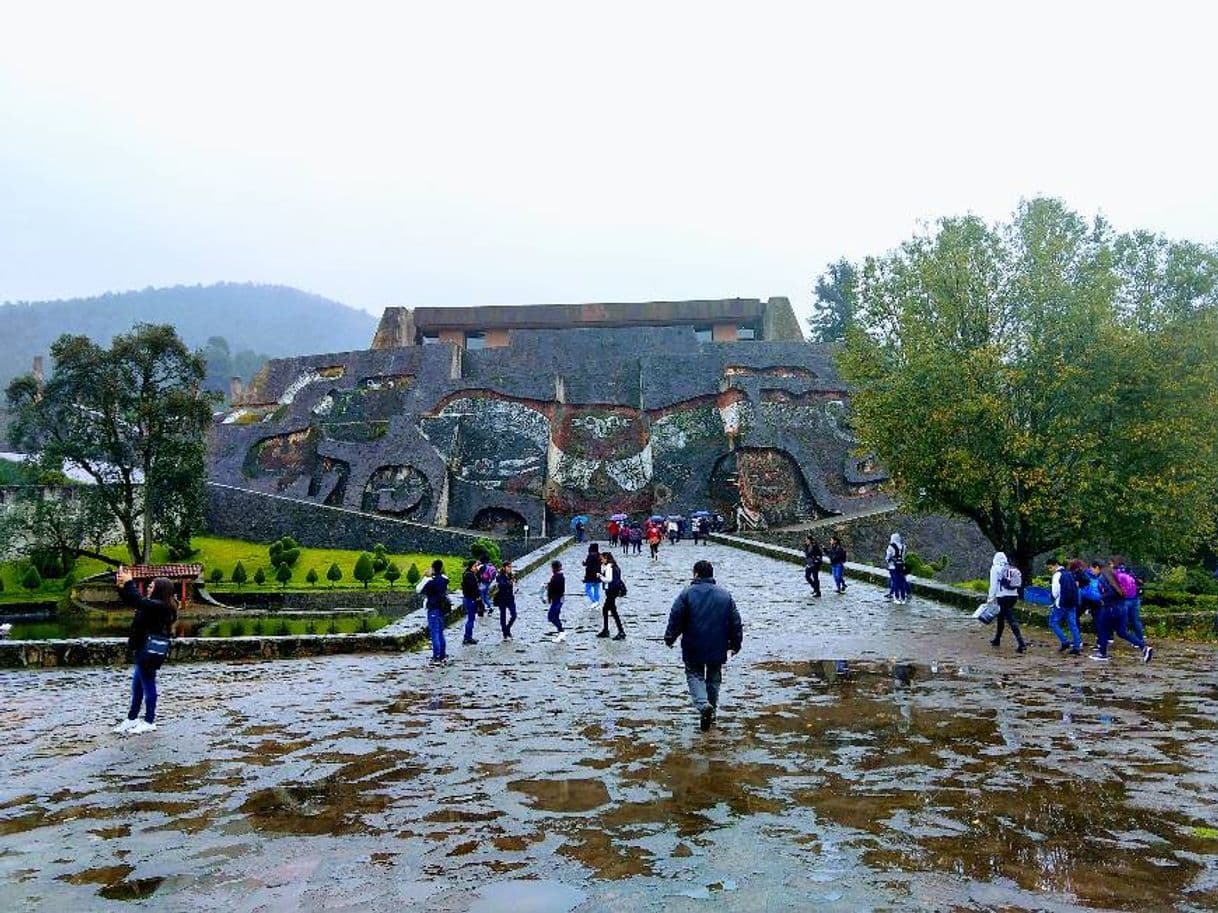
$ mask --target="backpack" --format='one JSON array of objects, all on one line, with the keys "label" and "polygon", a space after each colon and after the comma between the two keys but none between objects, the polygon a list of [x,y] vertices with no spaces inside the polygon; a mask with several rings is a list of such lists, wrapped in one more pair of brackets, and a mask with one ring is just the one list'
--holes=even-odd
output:
[{"label": "backpack", "polygon": [[627,596],[628,592],[627,586],[624,579],[619,579],[617,583],[617,595],[619,599]]},{"label": "backpack", "polygon": [[893,571],[900,573],[905,573],[906,569],[904,554],[904,549],[894,545],[893,565]]},{"label": "backpack", "polygon": [[1022,578],[1021,571],[1016,567],[1012,565],[1008,565],[1000,577],[1000,584],[1003,589],[1017,591],[1022,588]]},{"label": "backpack", "polygon": [[1116,572],[1116,577],[1125,598],[1128,599],[1135,599],[1138,595],[1138,587],[1135,579],[1127,571],[1121,570]]},{"label": "backpack", "polygon": [[1059,572],[1059,592],[1058,605],[1062,608],[1077,608],[1079,604],[1079,585],[1070,571],[1064,569]]},{"label": "backpack", "polygon": [[1101,597],[1101,601],[1105,603],[1116,601],[1123,598],[1123,593],[1113,587],[1103,576],[1097,579],[1098,589]]},{"label": "backpack", "polygon": [[1077,576],[1075,582],[1079,584],[1080,596],[1080,600],[1092,603],[1100,603],[1102,600],[1102,596],[1099,586],[1099,578],[1094,578],[1084,571],[1079,573],[1083,579],[1081,581]]}]

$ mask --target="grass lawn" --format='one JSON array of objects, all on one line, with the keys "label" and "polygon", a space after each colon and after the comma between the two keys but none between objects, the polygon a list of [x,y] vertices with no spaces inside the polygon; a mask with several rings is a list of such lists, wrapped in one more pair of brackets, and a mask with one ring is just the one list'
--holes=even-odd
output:
[{"label": "grass lawn", "polygon": [[311,620],[263,618],[252,620],[226,620],[217,622],[204,628],[199,636],[212,637],[255,636],[289,636],[287,635],[370,633],[388,625],[392,620],[382,616],[366,616],[351,616],[315,619]]},{"label": "grass lawn", "polygon": [[[198,552],[189,562],[203,564],[209,590],[219,593],[237,592],[238,588],[230,582],[233,569],[239,561],[244,564],[249,579],[239,592],[269,592],[283,589],[275,582],[266,544],[208,536],[197,536],[191,541]],[[288,591],[306,592],[315,589],[328,589],[331,585],[324,575],[335,562],[344,574],[335,589],[359,590],[365,587],[353,577],[353,569],[361,551],[302,547],[300,557],[293,570],[293,577],[286,587]],[[23,560],[0,564],[0,575],[4,588],[0,595],[0,603],[58,599],[65,589],[61,580],[44,581],[41,589],[32,592],[20,586],[27,564]],[[451,587],[458,585],[466,557],[410,553],[387,555],[402,570],[402,576],[395,584],[395,589],[409,588],[405,575],[413,562],[423,574],[436,557],[443,559]],[[72,575],[78,580],[107,569],[106,565],[94,559],[81,558],[76,564]],[[156,544],[152,556],[152,563],[169,563],[167,548]],[[369,584],[369,590],[387,590],[390,585],[378,574]],[[260,587],[253,583],[254,574],[260,566],[266,571],[267,583]],[[317,571],[320,580],[315,588],[307,585],[306,576],[311,567]],[[104,553],[118,558],[127,555],[123,546],[105,548]],[[210,582],[210,574],[217,567],[224,573],[224,582],[218,585]]]}]

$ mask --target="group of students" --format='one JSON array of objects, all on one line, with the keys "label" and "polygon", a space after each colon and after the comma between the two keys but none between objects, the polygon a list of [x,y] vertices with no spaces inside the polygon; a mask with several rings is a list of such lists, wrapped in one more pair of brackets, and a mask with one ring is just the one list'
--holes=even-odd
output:
[{"label": "group of students", "polygon": [[821,598],[821,589],[819,575],[824,561],[828,559],[835,591],[840,594],[845,592],[847,588],[844,575],[847,552],[837,536],[830,537],[828,548],[824,549],[811,533],[805,537],[804,548],[804,575],[814,598]]}]

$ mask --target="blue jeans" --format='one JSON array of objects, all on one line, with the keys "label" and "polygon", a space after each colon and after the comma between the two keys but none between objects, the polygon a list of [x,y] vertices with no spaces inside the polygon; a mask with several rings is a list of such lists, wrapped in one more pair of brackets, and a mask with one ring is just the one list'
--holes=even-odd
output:
[{"label": "blue jeans", "polygon": [[434,660],[446,659],[446,644],[444,634],[445,611],[441,609],[428,609],[427,614],[428,626]]},{"label": "blue jeans", "polygon": [[909,585],[905,573],[894,569],[889,569],[890,579],[890,586],[894,599],[899,599],[904,600],[909,598],[910,592]]},{"label": "blue jeans", "polygon": [[1115,635],[1120,637],[1139,649],[1146,645],[1140,636],[1130,636],[1125,620],[1124,601],[1102,606],[1096,620],[1097,646],[1100,655],[1107,655],[1108,642]]},{"label": "blue jeans", "polygon": [[560,615],[564,600],[560,598],[550,603],[548,615],[548,621],[553,624],[559,633],[563,632],[563,628]]},{"label": "blue jeans", "polygon": [[1071,636],[1072,647],[1076,651],[1081,650],[1081,637],[1079,629],[1076,609],[1054,606],[1049,615],[1049,626],[1064,648],[1068,641],[1066,635],[1061,626],[1061,622],[1065,621],[1068,625]]},{"label": "blue jeans", "polygon": [[473,639],[473,633],[475,620],[477,609],[477,603],[474,599],[467,597],[462,597],[462,605],[466,612],[466,622],[464,632],[464,641],[468,642]]},{"label": "blue jeans", "polygon": [[1140,596],[1125,600],[1125,607],[1124,611],[1127,629],[1137,638],[1144,641],[1144,629],[1140,613],[1141,603]]},{"label": "blue jeans", "polygon": [[585,595],[590,603],[595,603],[600,602],[601,594],[599,581],[595,582],[585,582],[584,587]]},{"label": "blue jeans", "polygon": [[134,720],[138,718],[142,703],[145,710],[145,720],[150,723],[155,722],[155,714],[157,701],[156,668],[145,668],[143,661],[143,650],[136,652],[132,681],[132,697],[127,719]]},{"label": "blue jeans", "polygon": [[722,664],[698,664],[686,662],[685,667],[687,682],[692,702],[699,711],[709,705],[712,709],[717,709],[721,682]]},{"label": "blue jeans", "polygon": [[831,564],[831,571],[836,590],[841,590],[845,588],[844,577],[844,565],[840,564]]},{"label": "blue jeans", "polygon": [[514,598],[510,598],[503,601],[499,604],[499,613],[502,633],[504,637],[511,637],[511,628],[517,617],[517,611]]}]

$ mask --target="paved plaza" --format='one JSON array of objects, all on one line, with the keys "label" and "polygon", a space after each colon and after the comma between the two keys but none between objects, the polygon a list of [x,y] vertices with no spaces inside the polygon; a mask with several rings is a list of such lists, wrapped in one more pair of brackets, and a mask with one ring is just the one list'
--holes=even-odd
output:
[{"label": "paved plaza", "polygon": [[[574,592],[567,600],[568,642],[551,644],[540,598],[543,571],[522,581],[515,642],[501,643],[495,623],[480,621],[478,646],[461,647],[459,627],[448,630],[452,667],[430,668],[425,653],[236,664],[174,664],[161,672],[161,729],[140,738],[108,733],[125,708],[129,670],[88,668],[0,673],[0,910],[329,911],[630,911],[1218,909],[1218,669],[1214,647],[1163,642],[1149,667],[1120,646],[1108,665],[1060,657],[1049,633],[1033,629],[1028,655],[988,646],[988,631],[961,612],[919,600],[896,607],[863,583],[812,601],[797,567],[723,547],[685,544],[621,561],[631,593],[621,606],[629,637],[623,643],[595,639],[601,621]],[[661,640],[669,606],[696,557],[710,558],[745,619],[745,650],[725,668],[720,725],[703,735],[688,700],[678,654]],[[580,551],[567,551],[569,589],[578,590]]]}]

